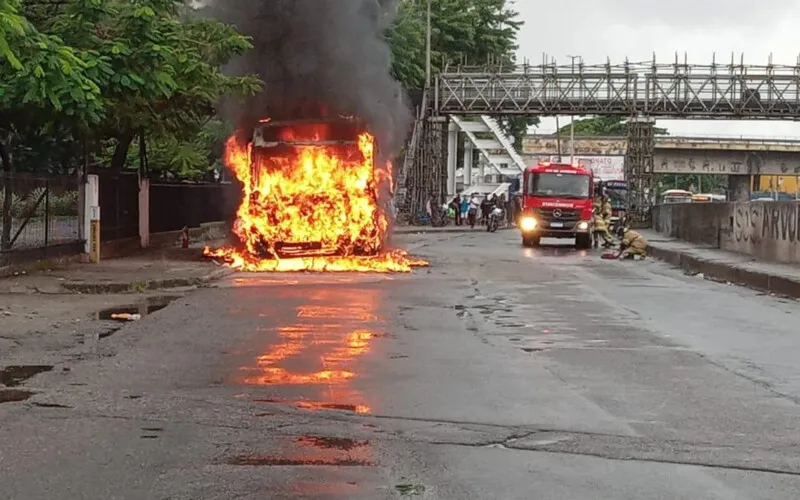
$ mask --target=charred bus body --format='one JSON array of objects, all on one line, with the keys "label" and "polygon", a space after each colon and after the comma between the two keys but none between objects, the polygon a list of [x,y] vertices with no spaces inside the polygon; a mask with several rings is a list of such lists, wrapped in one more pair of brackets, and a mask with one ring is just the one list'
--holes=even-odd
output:
[{"label": "charred bus body", "polygon": [[[319,119],[278,121],[264,120],[255,128],[252,143],[251,168],[250,182],[251,186],[251,198],[262,196],[258,189],[261,184],[261,175],[275,168],[281,158],[297,158],[303,148],[324,148],[337,157],[344,160],[360,162],[364,160],[360,147],[360,137],[368,132],[363,122],[351,117],[339,116]],[[336,241],[260,241],[260,256],[264,258],[275,257],[282,258],[357,255],[365,256],[378,254],[381,248],[371,244],[347,241],[347,235],[343,235]],[[378,191],[376,185],[371,185],[366,188],[374,202],[378,204]],[[365,238],[364,242],[373,242],[375,238]],[[250,206],[258,206],[258,202],[254,199]],[[319,193],[320,200],[324,199],[325,193]],[[377,152],[377,145],[374,145],[374,159]]]}]

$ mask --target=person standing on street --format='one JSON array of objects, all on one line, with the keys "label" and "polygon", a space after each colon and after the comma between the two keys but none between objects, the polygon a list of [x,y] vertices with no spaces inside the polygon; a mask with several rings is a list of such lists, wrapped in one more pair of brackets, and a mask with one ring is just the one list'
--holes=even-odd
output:
[{"label": "person standing on street", "polygon": [[480,205],[481,214],[480,223],[481,225],[485,225],[487,223],[490,210],[493,203],[493,196],[491,200],[487,195],[481,202]]},{"label": "person standing on street", "polygon": [[593,240],[594,248],[599,248],[599,239],[602,238],[604,242],[603,244],[604,248],[610,248],[613,244],[613,239],[602,213],[602,205],[600,200],[596,200],[593,207]]},{"label": "person standing on street", "polygon": [[480,203],[477,197],[474,193],[469,203],[468,214],[468,219],[471,229],[475,227],[478,211],[480,207]]},{"label": "person standing on street", "polygon": [[463,196],[460,202],[460,210],[462,217],[462,219],[466,219],[468,215],[469,207],[469,199],[467,196]]},{"label": "person standing on street", "polygon": [[455,196],[449,204],[449,208],[453,210],[454,214],[455,224],[457,226],[461,226],[462,224],[461,209],[459,197]]},{"label": "person standing on street", "polygon": [[613,208],[611,204],[610,198],[605,194],[602,199],[602,209],[601,213],[606,227],[609,231],[611,228],[611,224],[613,213]]}]

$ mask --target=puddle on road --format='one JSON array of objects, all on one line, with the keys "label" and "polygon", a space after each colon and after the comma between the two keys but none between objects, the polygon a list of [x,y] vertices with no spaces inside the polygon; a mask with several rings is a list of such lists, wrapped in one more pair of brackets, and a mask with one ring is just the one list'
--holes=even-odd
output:
[{"label": "puddle on road", "polygon": [[0,404],[6,403],[25,401],[37,393],[31,391],[15,389],[0,389]]},{"label": "puddle on road", "polygon": [[[297,482],[291,488],[291,492],[287,492],[287,496],[279,498],[348,498],[350,499],[359,498],[374,498],[375,490],[371,491],[355,481],[348,482],[336,481],[326,482]],[[290,497],[289,494],[294,495]]]},{"label": "puddle on road", "polygon": [[181,296],[177,295],[172,295],[170,296],[164,296],[152,297],[134,304],[104,309],[95,313],[94,319],[102,321],[129,321],[126,319],[118,319],[114,315],[139,315],[141,318],[152,314],[165,308]]},{"label": "puddle on road", "polygon": [[7,387],[14,387],[19,385],[26,380],[40,373],[52,371],[53,367],[52,365],[11,365],[0,370],[0,384],[4,385]]},{"label": "puddle on road", "polygon": [[258,348],[261,353],[250,363],[239,368],[237,375],[232,378],[232,382],[249,386],[276,386],[293,389],[291,397],[283,399],[259,399],[254,402],[285,404],[308,410],[335,410],[363,414],[372,412],[364,395],[354,387],[354,381],[360,377],[358,361],[371,351],[371,342],[386,336],[382,331],[384,322],[379,313],[382,297],[380,290],[342,288],[336,287],[307,289],[281,293],[288,299],[298,300],[294,321],[269,327],[259,332],[259,339],[266,337],[268,343]]},{"label": "puddle on road", "polygon": [[72,409],[73,407],[71,406],[57,403],[35,402],[34,401],[33,406],[44,408],[59,409]]},{"label": "puddle on road", "polygon": [[302,409],[313,410],[328,410],[345,411],[360,414],[366,414],[370,413],[370,408],[365,405],[344,404],[336,403],[301,400],[258,399],[254,399],[253,402],[261,403],[280,404],[294,406]]},{"label": "puddle on road", "polygon": [[421,495],[425,493],[425,486],[417,484],[403,484],[395,486],[395,490],[402,496],[417,496]]},{"label": "puddle on road", "polygon": [[334,449],[344,451],[350,451],[367,446],[369,445],[369,441],[359,441],[347,438],[326,437],[305,435],[296,439],[296,443],[307,447],[323,449]]},{"label": "puddle on road", "polygon": [[224,462],[229,465],[242,466],[337,466],[370,467],[375,465],[371,462],[352,458],[314,458],[310,457],[306,458],[290,458],[277,456],[261,455],[247,455],[232,457]]},{"label": "puddle on road", "polygon": [[371,454],[371,447],[369,441],[358,441],[347,438],[329,437],[305,435],[297,438],[292,443],[286,443],[282,452],[273,454],[246,454],[238,455],[225,459],[225,463],[230,465],[247,466],[359,466],[375,466]]}]

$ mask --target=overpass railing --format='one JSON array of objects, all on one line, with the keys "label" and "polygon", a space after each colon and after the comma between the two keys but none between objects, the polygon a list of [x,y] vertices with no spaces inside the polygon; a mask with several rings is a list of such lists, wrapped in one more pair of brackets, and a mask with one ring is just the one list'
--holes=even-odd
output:
[{"label": "overpass railing", "polygon": [[642,115],[664,118],[701,119],[800,119],[800,66],[785,66],[658,64],[625,64],[558,66],[554,64],[530,65],[510,68],[498,67],[461,67],[445,71],[438,76],[434,107],[442,114],[547,115],[592,115],[597,114],[623,116]]}]

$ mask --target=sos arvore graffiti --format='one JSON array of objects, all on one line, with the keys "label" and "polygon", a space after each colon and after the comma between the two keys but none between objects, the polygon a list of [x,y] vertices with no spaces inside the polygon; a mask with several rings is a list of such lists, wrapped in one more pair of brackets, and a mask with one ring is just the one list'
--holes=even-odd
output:
[{"label": "sos arvore graffiti", "polygon": [[797,243],[800,238],[800,203],[794,202],[763,202],[759,203],[736,203],[734,217],[734,237],[737,242],[742,242],[771,240],[781,242]]}]

